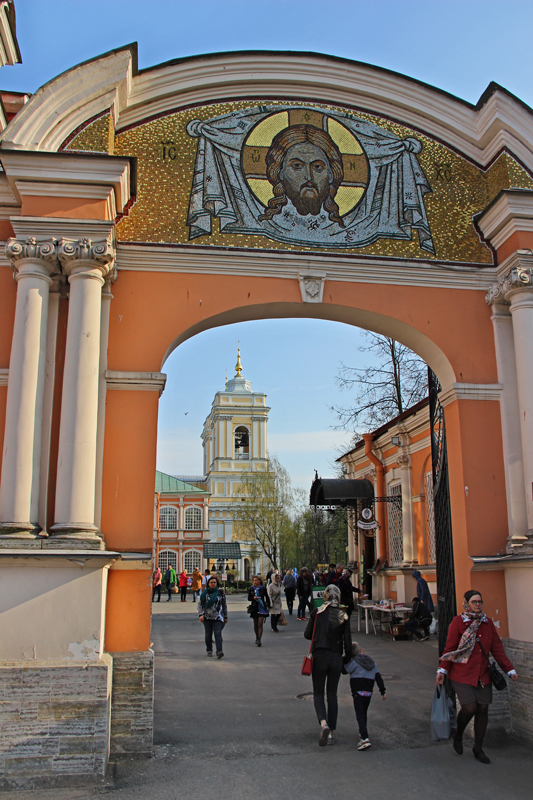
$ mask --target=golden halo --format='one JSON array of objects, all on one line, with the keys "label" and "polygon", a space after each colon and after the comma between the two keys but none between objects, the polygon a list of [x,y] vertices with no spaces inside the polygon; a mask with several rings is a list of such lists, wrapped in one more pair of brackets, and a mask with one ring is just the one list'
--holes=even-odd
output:
[{"label": "golden halo", "polygon": [[354,134],[346,127],[331,116],[316,110],[298,107],[275,112],[261,120],[250,132],[242,147],[241,160],[243,174],[253,194],[263,206],[267,206],[269,200],[273,197],[271,184],[266,176],[266,156],[273,139],[279,132],[292,125],[303,124],[312,125],[328,133],[339,148],[343,161],[344,179],[337,191],[335,198],[341,216],[346,215],[359,203],[365,192],[369,177],[368,163],[364,151]]}]

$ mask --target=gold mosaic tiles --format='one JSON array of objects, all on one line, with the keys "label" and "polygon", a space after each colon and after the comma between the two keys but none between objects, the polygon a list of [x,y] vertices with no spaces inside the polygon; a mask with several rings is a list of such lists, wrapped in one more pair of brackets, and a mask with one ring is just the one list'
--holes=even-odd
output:
[{"label": "gold mosaic tiles", "polygon": [[114,154],[114,128],[111,113],[107,113],[90,123],[75,136],[64,149],[67,151]]},{"label": "gold mosaic tiles", "polygon": [[[213,219],[211,233],[190,241],[187,216],[197,150],[199,140],[187,134],[186,125],[193,120],[205,120],[242,109],[255,107],[258,103],[240,101],[187,109],[145,122],[113,136],[112,116],[107,115],[92,122],[71,141],[66,149],[113,153],[137,157],[137,201],[118,225],[118,236],[121,241],[188,244],[192,247],[209,245],[224,247],[327,253],[333,249],[314,246],[306,247],[276,241],[258,234],[226,233],[220,230],[218,219]],[[434,256],[421,248],[415,231],[410,241],[382,238],[369,245],[335,250],[338,252],[413,259],[492,264],[492,255],[488,247],[481,242],[472,219],[482,211],[501,190],[512,187],[533,189],[533,180],[513,157],[503,152],[486,171],[439,142],[396,122],[353,109],[350,113],[402,138],[415,137],[423,146],[417,157],[432,190],[423,197],[435,250]],[[291,124],[299,122],[298,116],[310,107],[345,115],[347,111],[323,104],[280,101],[261,101],[271,106],[291,107],[272,118],[272,125],[279,125],[286,114],[291,113]],[[257,195],[264,202],[268,200],[263,175],[256,175]],[[246,145],[264,148],[265,142],[250,138]],[[249,154],[245,154],[244,170],[248,173]]]}]

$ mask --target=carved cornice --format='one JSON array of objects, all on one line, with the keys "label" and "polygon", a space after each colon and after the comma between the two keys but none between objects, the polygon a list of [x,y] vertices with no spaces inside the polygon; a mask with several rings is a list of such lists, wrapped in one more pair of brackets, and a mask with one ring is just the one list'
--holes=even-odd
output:
[{"label": "carved cornice", "polygon": [[115,255],[115,248],[107,239],[95,241],[89,238],[84,237],[77,239],[71,239],[63,238],[59,239],[57,245],[58,257],[64,272],[70,276],[74,271],[79,272],[81,268],[92,270],[97,269],[105,277],[113,267]]},{"label": "carved cornice", "polygon": [[45,240],[39,240],[34,237],[29,237],[25,238],[10,238],[7,242],[5,248],[5,254],[12,264],[15,272],[17,272],[24,261],[38,261],[45,265],[48,272],[59,271],[59,266],[57,248],[57,240],[54,238],[49,238]]}]

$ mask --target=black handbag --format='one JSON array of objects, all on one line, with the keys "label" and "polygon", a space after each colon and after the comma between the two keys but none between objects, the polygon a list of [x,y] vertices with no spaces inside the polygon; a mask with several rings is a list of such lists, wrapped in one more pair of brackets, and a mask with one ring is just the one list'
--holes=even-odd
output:
[{"label": "black handbag", "polygon": [[501,691],[507,687],[507,681],[503,674],[499,670],[495,662],[491,662],[485,652],[480,640],[476,636],[476,639],[480,647],[483,654],[488,662],[491,681],[496,690]]}]

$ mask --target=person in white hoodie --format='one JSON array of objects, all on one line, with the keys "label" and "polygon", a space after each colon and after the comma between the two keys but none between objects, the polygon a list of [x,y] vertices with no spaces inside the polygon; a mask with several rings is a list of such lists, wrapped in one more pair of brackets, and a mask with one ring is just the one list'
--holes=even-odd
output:
[{"label": "person in white hoodie", "polygon": [[356,749],[361,750],[368,749],[371,745],[368,735],[367,722],[368,711],[375,682],[378,686],[383,700],[386,700],[386,689],[381,675],[378,670],[376,663],[367,655],[357,642],[353,642],[352,647],[352,659],[343,667],[343,671],[350,676],[350,686],[353,698],[355,712],[359,728],[359,741]]}]

